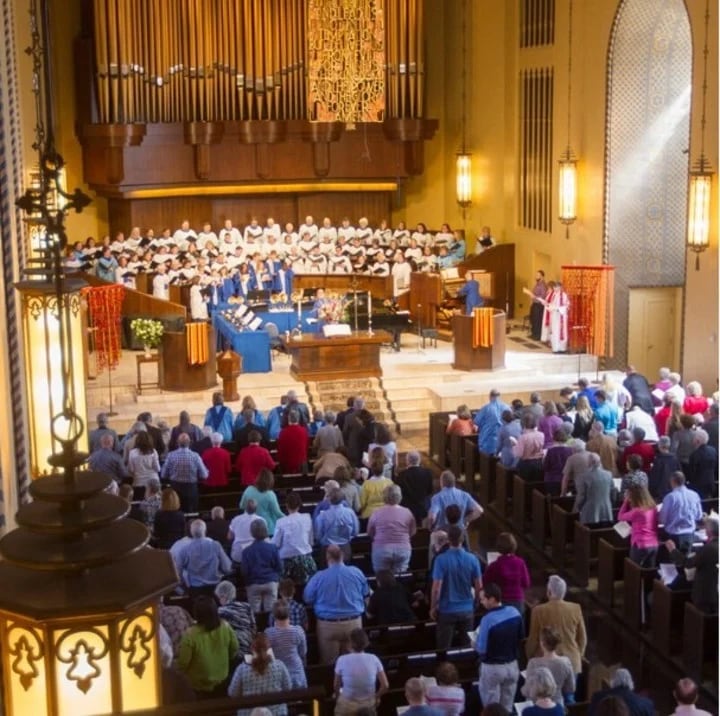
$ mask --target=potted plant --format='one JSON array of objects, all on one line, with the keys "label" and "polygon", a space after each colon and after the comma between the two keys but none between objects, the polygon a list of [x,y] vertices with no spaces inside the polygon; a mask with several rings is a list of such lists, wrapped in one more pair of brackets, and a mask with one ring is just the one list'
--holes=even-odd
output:
[{"label": "potted plant", "polygon": [[130,325],[131,329],[136,339],[143,344],[145,355],[149,357],[151,354],[151,349],[159,346],[165,328],[160,320],[141,318],[135,318]]}]

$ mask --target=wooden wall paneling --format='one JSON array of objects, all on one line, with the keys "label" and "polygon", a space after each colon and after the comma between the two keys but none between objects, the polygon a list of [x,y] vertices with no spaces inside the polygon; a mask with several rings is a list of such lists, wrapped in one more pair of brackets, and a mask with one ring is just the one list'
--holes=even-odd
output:
[{"label": "wooden wall paneling", "polygon": [[[114,199],[110,198],[108,202],[108,212],[109,230],[112,238],[117,232],[122,231],[127,236],[130,232],[131,228],[138,224],[133,224],[132,207],[132,203],[126,200],[120,199]],[[141,224],[141,229],[143,232],[149,227]]]},{"label": "wooden wall paneling", "polygon": [[260,194],[253,196],[227,197],[215,198],[213,202],[212,222],[215,230],[222,226],[226,219],[231,219],[234,225],[241,230],[248,225],[253,217],[257,218],[260,225],[264,226],[268,217],[272,216],[280,226],[282,230],[287,222],[298,223],[297,206],[295,195],[289,194]]},{"label": "wooden wall paneling", "polygon": [[382,219],[390,220],[391,210],[391,192],[353,192],[347,193],[337,192],[319,193],[302,194],[298,196],[298,203],[299,219],[303,219],[307,214],[312,215],[319,226],[325,216],[329,216],[335,225],[339,226],[342,220],[346,215],[350,220],[351,225],[356,226],[359,218],[364,217],[368,218],[370,225],[376,227]]}]

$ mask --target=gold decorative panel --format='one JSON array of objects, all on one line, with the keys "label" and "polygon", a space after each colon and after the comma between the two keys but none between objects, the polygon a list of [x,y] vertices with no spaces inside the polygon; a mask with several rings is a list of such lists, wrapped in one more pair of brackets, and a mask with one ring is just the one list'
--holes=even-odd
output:
[{"label": "gold decorative panel", "polygon": [[385,56],[383,0],[309,0],[307,33],[308,49],[308,106],[310,119],[325,122],[378,122],[384,120],[385,104]]}]

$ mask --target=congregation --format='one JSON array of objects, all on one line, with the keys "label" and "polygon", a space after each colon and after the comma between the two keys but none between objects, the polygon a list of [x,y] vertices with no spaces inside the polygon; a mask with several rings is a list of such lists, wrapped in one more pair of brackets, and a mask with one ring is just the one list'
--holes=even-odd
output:
[{"label": "congregation", "polygon": [[[273,408],[262,412],[248,395],[236,416],[217,393],[199,426],[184,411],[173,428],[143,412],[121,439],[102,414],[90,436],[90,468],[112,473],[121,494],[131,503],[129,516],[147,524],[154,546],[171,552],[181,579],[180,593],[161,608],[167,686],[174,700],[280,692],[318,682],[330,667],[335,714],[382,713],[391,686],[382,657],[382,645],[367,635],[371,625],[432,624],[432,646],[439,654],[433,682],[409,676],[403,693],[411,714],[508,713],[521,692],[529,702],[522,714],[560,714],[574,705],[588,639],[581,605],[566,599],[568,584],[557,574],[547,579],[545,603],[533,605],[526,599],[533,582],[514,535],[503,531],[492,544],[478,544],[473,526],[486,508],[446,470],[437,477],[413,450],[402,461],[388,427],[376,421],[360,396],[349,397],[345,411],[313,414],[292,391]],[[529,481],[546,481],[551,495],[572,495],[583,524],[628,524],[631,559],[644,567],[667,561],[680,567],[674,588],[692,588],[692,602],[705,613],[717,613],[717,521],[704,516],[704,499],[716,497],[718,402],[704,398],[700,387],[664,370],[655,387],[630,368],[623,385],[594,386],[583,379],[556,402],[533,393],[528,404],[504,405],[497,390],[476,413],[462,405],[448,422],[447,435],[477,435],[478,451],[491,455]],[[654,713],[651,702],[633,691],[632,677],[619,669],[605,692],[595,693],[587,713]],[[677,714],[705,714],[694,706],[699,689],[687,678],[676,685]],[[480,664],[471,689],[463,666],[442,658],[449,649],[468,650]],[[201,520],[202,507],[231,489],[235,506],[214,505]],[[272,714],[288,713],[285,704],[270,707]],[[690,586],[683,567],[696,571]]]}]

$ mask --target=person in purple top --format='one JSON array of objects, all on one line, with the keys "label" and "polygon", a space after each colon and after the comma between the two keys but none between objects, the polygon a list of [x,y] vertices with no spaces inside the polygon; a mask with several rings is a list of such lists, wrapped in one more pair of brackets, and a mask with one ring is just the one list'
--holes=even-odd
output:
[{"label": "person in purple top", "polygon": [[572,431],[572,425],[566,423],[556,429],[553,436],[554,442],[550,448],[546,452],[543,462],[543,467],[544,481],[546,488],[547,494],[560,496],[564,468],[568,458],[573,454],[573,448],[568,445],[568,440]]},{"label": "person in purple top", "polygon": [[549,448],[553,441],[553,437],[556,430],[563,425],[563,420],[558,414],[557,407],[553,401],[546,401],[544,405],[544,414],[538,423],[538,429],[544,434],[544,447]]}]

